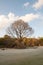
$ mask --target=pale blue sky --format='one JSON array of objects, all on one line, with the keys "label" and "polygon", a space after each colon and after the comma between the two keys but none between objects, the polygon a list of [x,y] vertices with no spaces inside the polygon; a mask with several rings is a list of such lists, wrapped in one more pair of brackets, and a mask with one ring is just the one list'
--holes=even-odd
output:
[{"label": "pale blue sky", "polygon": [[[31,20],[28,19],[28,20],[25,21],[28,22],[30,25],[34,29],[34,34],[33,35],[34,37],[40,37],[43,36],[43,0],[0,0],[0,36],[3,36],[6,33],[6,29],[8,24],[10,24],[9,22],[6,23],[6,21],[8,21],[8,15],[9,15],[9,13],[11,13],[14,14],[14,18],[18,16],[18,17],[22,17],[23,16],[25,17],[25,15],[27,15],[28,14],[30,17],[31,17]],[[30,14],[33,14],[33,17],[35,15],[35,17],[33,18],[33,20],[32,20],[32,16],[30,16]],[[36,15],[39,15],[39,17],[36,16]],[[2,19],[4,19],[2,20]],[[26,16],[27,17],[27,16]],[[10,18],[11,18],[11,17]],[[6,20],[7,19],[7,20]],[[24,20],[24,19],[23,20]]]}]

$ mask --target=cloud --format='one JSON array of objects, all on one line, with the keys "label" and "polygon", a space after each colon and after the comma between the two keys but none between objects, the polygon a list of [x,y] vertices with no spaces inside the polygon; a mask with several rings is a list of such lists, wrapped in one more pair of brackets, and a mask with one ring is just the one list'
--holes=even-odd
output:
[{"label": "cloud", "polygon": [[32,6],[36,9],[39,9],[42,5],[43,7],[43,0],[39,0]]},{"label": "cloud", "polygon": [[8,22],[8,18],[4,15],[0,15],[0,29],[6,27],[6,25]]},{"label": "cloud", "polygon": [[30,3],[29,2],[25,2],[27,3],[24,3],[24,7],[28,7]]},{"label": "cloud", "polygon": [[14,13],[10,13],[7,15],[0,15],[0,30],[7,27],[7,26],[16,20],[21,19],[25,21],[26,22],[28,22],[38,18],[40,16],[37,14],[32,14],[34,13],[23,15],[25,16],[20,16],[20,17],[15,15]]},{"label": "cloud", "polygon": [[14,16],[16,15],[12,13],[7,14],[9,15],[0,15],[0,29],[5,28],[14,21],[18,19],[18,16]]},{"label": "cloud", "polygon": [[9,21],[14,21],[18,19],[20,17],[18,16],[17,16],[13,13],[9,13],[8,16]]},{"label": "cloud", "polygon": [[29,22],[40,17],[38,16],[40,15],[36,14],[30,13],[32,14],[27,14],[23,16],[22,16],[19,18],[25,21],[25,22]]}]

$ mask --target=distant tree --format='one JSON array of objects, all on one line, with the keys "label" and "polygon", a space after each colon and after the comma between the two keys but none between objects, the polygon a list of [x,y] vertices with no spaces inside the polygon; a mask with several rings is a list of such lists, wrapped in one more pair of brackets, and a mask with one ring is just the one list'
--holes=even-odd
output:
[{"label": "distant tree", "polygon": [[39,40],[39,45],[42,46],[43,46],[43,37],[40,37]]},{"label": "distant tree", "polygon": [[7,37],[8,39],[11,38],[10,36],[6,35],[4,36],[5,40]]},{"label": "distant tree", "polygon": [[26,37],[27,37],[32,34],[33,34],[33,30],[29,25],[28,23],[23,21],[24,20],[19,19],[21,20],[13,21],[15,22],[11,24],[7,29],[7,33],[13,37],[21,38]]}]

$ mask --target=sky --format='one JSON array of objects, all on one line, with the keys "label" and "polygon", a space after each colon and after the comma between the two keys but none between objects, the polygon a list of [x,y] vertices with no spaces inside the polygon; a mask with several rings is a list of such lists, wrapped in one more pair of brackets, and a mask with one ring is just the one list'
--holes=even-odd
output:
[{"label": "sky", "polygon": [[12,22],[17,20],[20,19],[21,19],[26,22],[33,28],[34,32],[35,33],[31,36],[36,37],[43,37],[43,0],[0,0],[0,37],[3,37],[6,33],[7,28]]}]

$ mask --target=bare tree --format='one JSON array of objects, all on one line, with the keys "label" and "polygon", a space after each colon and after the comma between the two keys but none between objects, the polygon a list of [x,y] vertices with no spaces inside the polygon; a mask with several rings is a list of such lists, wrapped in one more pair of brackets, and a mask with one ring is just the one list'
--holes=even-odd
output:
[{"label": "bare tree", "polygon": [[7,30],[8,34],[9,34],[14,37],[20,38],[27,37],[33,33],[33,29],[30,27],[28,23],[23,21],[24,20],[18,20],[16,21],[9,26]]}]

